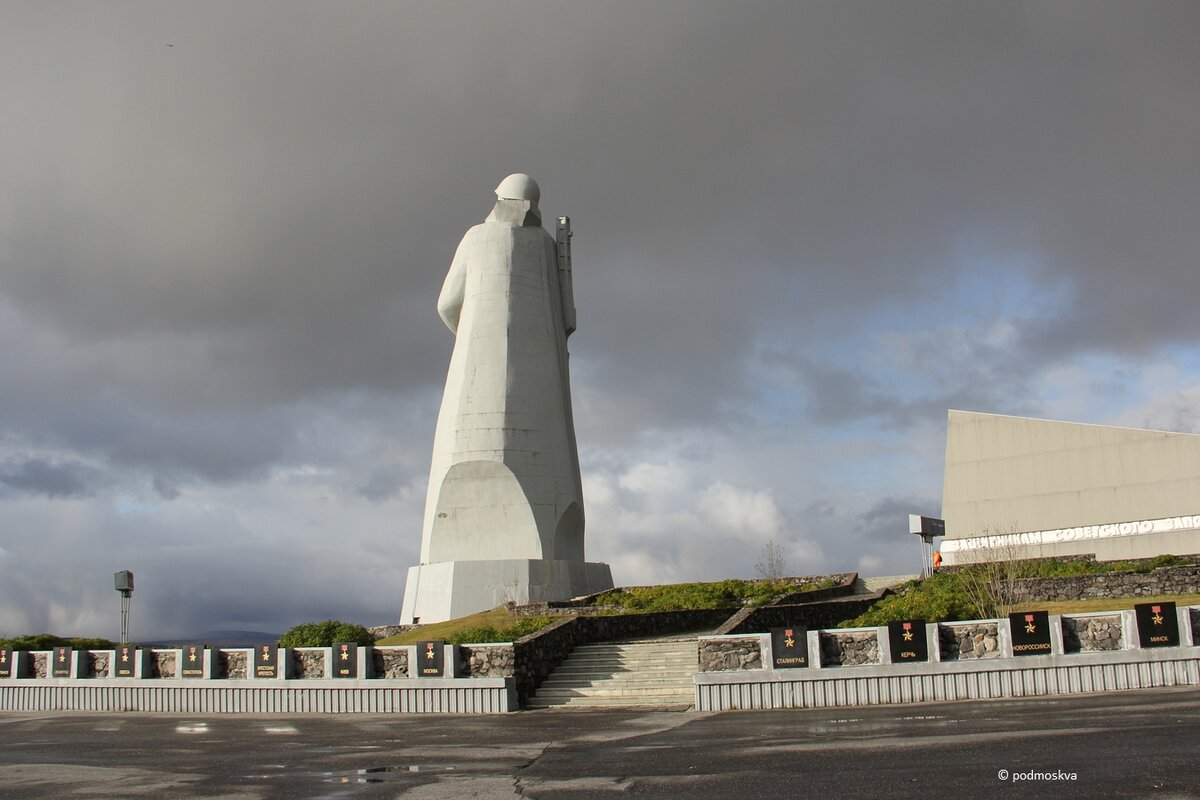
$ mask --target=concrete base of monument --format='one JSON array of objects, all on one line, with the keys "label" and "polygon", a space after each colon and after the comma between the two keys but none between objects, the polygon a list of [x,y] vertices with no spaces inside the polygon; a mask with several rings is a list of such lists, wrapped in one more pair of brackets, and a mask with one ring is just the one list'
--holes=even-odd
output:
[{"label": "concrete base of monument", "polygon": [[542,602],[560,601],[613,588],[610,566],[604,563],[555,560],[504,559],[491,560],[438,562],[411,567],[408,572],[400,624],[423,624],[443,621],[490,609],[509,602],[519,605]]}]

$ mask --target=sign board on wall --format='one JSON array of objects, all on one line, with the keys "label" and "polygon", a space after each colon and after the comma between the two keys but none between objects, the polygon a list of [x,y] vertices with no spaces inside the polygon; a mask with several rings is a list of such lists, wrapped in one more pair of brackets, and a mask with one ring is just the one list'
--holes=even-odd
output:
[{"label": "sign board on wall", "polygon": [[1138,603],[1134,607],[1140,645],[1144,648],[1176,646],[1180,645],[1176,604],[1172,602]]},{"label": "sign board on wall", "polygon": [[333,665],[332,670],[334,678],[357,678],[357,643],[335,643],[333,647]]},{"label": "sign board on wall", "polygon": [[928,661],[928,651],[926,635],[926,624],[924,620],[906,620],[888,623],[888,632],[893,664]]},{"label": "sign board on wall", "polygon": [[115,661],[115,666],[114,675],[117,677],[134,677],[136,666],[135,662],[136,654],[136,648],[128,645],[122,645],[117,647],[114,653]]},{"label": "sign board on wall", "polygon": [[776,669],[789,668],[800,668],[808,666],[807,629],[799,624],[788,627],[771,629],[772,653],[772,667]]},{"label": "sign board on wall", "polygon": [[181,678],[204,678],[204,661],[205,649],[204,645],[187,645],[182,650],[182,661],[180,672]]},{"label": "sign board on wall", "polygon": [[1048,655],[1052,653],[1048,615],[1048,611],[1033,611],[1009,613],[1010,630],[1012,641],[1013,656]]},{"label": "sign board on wall", "polygon": [[51,677],[60,678],[65,678],[72,677],[71,670],[71,661],[72,647],[55,647],[52,656]]},{"label": "sign board on wall", "polygon": [[440,640],[418,642],[416,646],[418,666],[416,673],[418,677],[444,677],[444,641]]},{"label": "sign board on wall", "polygon": [[273,645],[260,645],[255,648],[254,655],[254,677],[272,679],[280,677],[277,653],[277,648]]}]

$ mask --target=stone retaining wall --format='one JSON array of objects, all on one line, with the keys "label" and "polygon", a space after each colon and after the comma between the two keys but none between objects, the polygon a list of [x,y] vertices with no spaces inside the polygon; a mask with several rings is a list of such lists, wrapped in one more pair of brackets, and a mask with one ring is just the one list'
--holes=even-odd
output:
[{"label": "stone retaining wall", "polygon": [[515,675],[515,651],[513,646],[508,644],[484,645],[465,644],[459,646],[459,651],[463,677],[475,678],[486,677],[511,677]]},{"label": "stone retaining wall", "polygon": [[875,632],[834,632],[820,631],[821,666],[855,666],[880,663],[878,638]]},{"label": "stone retaining wall", "polygon": [[1070,601],[1094,598],[1157,596],[1200,593],[1200,563],[1173,567],[1164,567],[1144,573],[1132,572],[1121,572],[1049,578],[1026,578],[1016,581],[1017,596],[1031,600],[1056,601]]},{"label": "stone retaining wall", "polygon": [[373,663],[373,673],[376,677],[394,679],[408,677],[408,652],[406,648],[398,648],[394,649],[374,649],[370,652]]},{"label": "stone retaining wall", "polygon": [[106,676],[110,673],[111,656],[109,652],[103,651],[89,651],[88,656],[89,662],[88,673],[89,677]]},{"label": "stone retaining wall", "polygon": [[176,677],[176,653],[171,650],[161,650],[157,651],[153,651],[150,660],[150,669],[151,677],[160,678],[171,678]]},{"label": "stone retaining wall", "polygon": [[771,605],[754,608],[744,608],[739,610],[714,632],[715,635],[729,635],[767,632],[772,629],[792,625],[803,625],[809,629],[834,628],[843,621],[855,618],[867,610],[885,594],[886,591],[851,599],[836,599],[793,605]]},{"label": "stone retaining wall", "polygon": [[517,618],[524,618],[541,616],[562,617],[594,616],[621,610],[616,606],[592,606],[570,605],[559,603],[537,603],[513,607],[512,611]]},{"label": "stone retaining wall", "polygon": [[[798,591],[773,601],[768,605],[794,605],[820,601],[848,595],[853,593],[859,574],[855,572],[850,572],[821,576],[812,576],[793,580]],[[807,588],[831,581],[832,585],[819,588]]]},{"label": "stone retaining wall", "polygon": [[699,671],[704,672],[731,670],[759,669],[764,668],[759,637],[748,637],[742,639],[702,640],[699,645]]},{"label": "stone retaining wall", "polygon": [[231,679],[242,679],[247,678],[248,665],[248,653],[243,651],[221,651],[219,656],[220,676]]},{"label": "stone retaining wall", "polygon": [[1070,653],[1121,650],[1124,646],[1122,617],[1118,614],[1109,616],[1072,618],[1062,617],[1063,642],[1064,651]]},{"label": "stone retaining wall", "polygon": [[938,629],[938,636],[942,660],[955,660],[997,658],[1001,656],[998,634],[998,624],[994,622],[980,622],[965,625],[941,624]]},{"label": "stone retaining wall", "polygon": [[292,677],[299,679],[321,679],[325,677],[325,653],[324,649],[317,650],[297,649],[293,651],[292,672]]}]

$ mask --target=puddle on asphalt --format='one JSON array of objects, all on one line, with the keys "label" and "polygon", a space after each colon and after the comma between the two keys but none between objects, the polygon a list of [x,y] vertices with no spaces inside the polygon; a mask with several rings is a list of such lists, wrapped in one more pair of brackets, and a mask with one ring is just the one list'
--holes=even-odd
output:
[{"label": "puddle on asphalt", "polygon": [[402,766],[390,766],[363,768],[347,773],[326,773],[325,782],[346,784],[353,783],[381,783],[391,780],[395,780],[404,775],[410,775],[416,773],[443,773],[453,771],[453,766],[400,765]]}]

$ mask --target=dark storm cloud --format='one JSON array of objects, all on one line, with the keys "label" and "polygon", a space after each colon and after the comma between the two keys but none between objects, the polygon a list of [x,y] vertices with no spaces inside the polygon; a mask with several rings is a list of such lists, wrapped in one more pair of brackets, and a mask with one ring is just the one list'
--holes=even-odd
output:
[{"label": "dark storm cloud", "polygon": [[[975,247],[1033,264],[1032,279],[1067,282],[1076,303],[1039,333],[1038,348],[1135,347],[1196,335],[1197,239],[1181,215],[1194,205],[1199,166],[1191,154],[1197,57],[1186,41],[1196,12],[1184,5],[1136,15],[1090,5],[872,6],[668,4],[607,7],[490,4],[345,10],[314,6],[282,15],[271,5],[132,6],[96,31],[84,23],[110,17],[84,7],[70,26],[66,9],[23,9],[26,39],[9,47],[9,103],[41,96],[4,138],[31,160],[4,178],[32,202],[19,204],[5,263],[5,291],[36,323],[66,330],[72,338],[167,334],[209,339],[213,350],[193,374],[168,374],[167,403],[215,379],[249,405],[350,386],[390,392],[439,381],[450,342],[431,311],[453,244],[488,211],[490,186],[506,171],[525,168],[543,181],[549,211],[576,215],[582,326],[576,350],[648,424],[714,419],[743,389],[742,364],[761,320],[786,313],[826,325],[830,316],[901,301],[950,278],[956,258]],[[46,41],[57,41],[66,58],[50,55]]]},{"label": "dark storm cloud", "polygon": [[0,483],[15,490],[52,498],[82,497],[91,494],[90,483],[96,479],[95,471],[84,465],[70,462],[54,463],[38,458],[33,458],[21,462],[0,466]]}]

